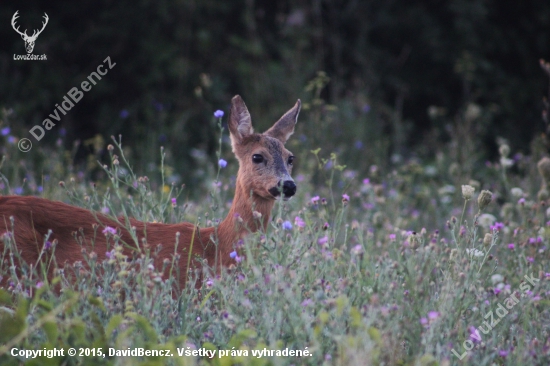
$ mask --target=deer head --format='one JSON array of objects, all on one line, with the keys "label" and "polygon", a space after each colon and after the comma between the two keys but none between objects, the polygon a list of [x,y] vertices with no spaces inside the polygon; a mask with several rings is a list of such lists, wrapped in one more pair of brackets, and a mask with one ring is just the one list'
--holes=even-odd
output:
[{"label": "deer head", "polygon": [[285,200],[290,199],[295,193],[297,188],[291,176],[294,157],[292,153],[283,146],[293,132],[301,106],[300,100],[287,112],[268,130],[262,134],[254,133],[250,115],[246,106],[241,97],[237,95],[233,99],[228,123],[233,151],[239,162],[240,166],[239,174],[237,178],[237,184],[248,195],[252,194],[257,197],[269,200],[274,200],[281,196]]},{"label": "deer head", "polygon": [[44,16],[45,20],[42,24],[42,29],[38,30],[34,30],[32,35],[30,37],[26,33],[27,29],[23,32],[19,31],[19,26],[16,27],[16,20],[19,16],[18,15],[18,11],[16,11],[12,18],[11,24],[14,30],[19,34],[20,34],[25,43],[25,46],[27,53],[32,53],[37,38],[47,25],[49,19],[46,12]]}]

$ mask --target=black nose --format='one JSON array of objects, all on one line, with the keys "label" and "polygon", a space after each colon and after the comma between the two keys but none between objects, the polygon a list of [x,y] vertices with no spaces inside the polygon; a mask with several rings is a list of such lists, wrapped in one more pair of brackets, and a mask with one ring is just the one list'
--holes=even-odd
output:
[{"label": "black nose", "polygon": [[288,197],[293,196],[296,192],[297,187],[294,181],[284,181],[283,186],[283,194]]}]

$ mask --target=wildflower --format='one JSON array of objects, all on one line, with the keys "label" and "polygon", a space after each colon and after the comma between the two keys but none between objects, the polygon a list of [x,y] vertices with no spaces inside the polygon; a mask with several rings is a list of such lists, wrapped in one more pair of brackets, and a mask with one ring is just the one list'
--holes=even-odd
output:
[{"label": "wildflower", "polygon": [[294,222],[294,224],[300,228],[304,228],[305,227],[305,223],[300,217],[296,216]]},{"label": "wildflower", "polygon": [[507,356],[509,352],[505,350],[500,350],[499,352],[499,356],[502,357],[507,357]]},{"label": "wildflower", "polygon": [[326,231],[326,229],[327,231],[329,227],[330,229],[330,224],[327,222],[325,222],[322,227],[322,229]]},{"label": "wildflower", "polygon": [[508,168],[514,165],[514,160],[505,157],[501,157],[500,159],[500,163],[504,168]]},{"label": "wildflower", "polygon": [[363,179],[362,183],[365,185],[370,185],[370,179],[368,178],[364,178],[366,179]]},{"label": "wildflower", "polygon": [[518,187],[515,187],[510,190],[511,194],[516,197],[522,197],[524,192],[523,191],[522,189]]},{"label": "wildflower", "polygon": [[258,220],[262,218],[262,213],[261,213],[257,211],[253,211],[253,215],[254,219],[257,219]]},{"label": "wildflower", "polygon": [[505,279],[504,278],[502,275],[498,274],[495,274],[491,276],[491,280],[493,284],[496,284],[501,282]]},{"label": "wildflower", "polygon": [[230,258],[235,259],[237,257],[237,253],[236,251],[232,251],[230,254]]},{"label": "wildflower", "polygon": [[320,245],[324,245],[328,242],[328,238],[326,235],[324,236],[323,237],[318,239],[318,244]]},{"label": "wildflower", "polygon": [[482,190],[479,196],[478,197],[478,203],[479,209],[480,211],[484,209],[491,203],[493,193],[487,190]]},{"label": "wildflower", "polygon": [[311,198],[311,203],[314,205],[318,204],[320,198],[319,196],[315,196]]},{"label": "wildflower", "polygon": [[301,306],[306,307],[314,303],[313,302],[311,299],[305,299],[301,304]]},{"label": "wildflower", "polygon": [[483,240],[483,243],[485,246],[489,246],[491,243],[493,239],[493,235],[489,233],[486,233]]},{"label": "wildflower", "polygon": [[224,116],[224,112],[221,110],[216,110],[214,113],[215,118],[222,118]]},{"label": "wildflower", "polygon": [[510,147],[506,144],[502,144],[499,148],[499,152],[502,157],[507,157],[509,155],[510,151]]},{"label": "wildflower", "polygon": [[113,235],[117,234],[117,230],[114,228],[107,226],[106,226],[104,230],[102,232],[103,234],[108,235],[108,234]]},{"label": "wildflower", "polygon": [[176,207],[177,206],[177,202],[176,198],[172,198],[171,201],[172,207]]},{"label": "wildflower", "polygon": [[423,325],[427,325],[428,323],[428,322],[427,318],[423,317],[420,319],[420,323]]},{"label": "wildflower", "polygon": [[533,263],[534,262],[534,258],[532,257],[527,257],[526,259],[529,263]]},{"label": "wildflower", "polygon": [[120,111],[119,116],[120,118],[125,119],[129,116],[129,112],[125,109],[124,109]]},{"label": "wildflower", "polygon": [[0,130],[0,134],[3,136],[7,136],[10,132],[12,130],[8,127],[5,127]]},{"label": "wildflower", "polygon": [[499,231],[503,229],[504,228],[504,224],[500,222],[496,222],[495,224],[490,226],[490,229],[493,231]]},{"label": "wildflower", "polygon": [[348,202],[349,202],[350,198],[349,195],[345,194],[343,194],[342,197],[342,201],[344,204]]},{"label": "wildflower", "polygon": [[472,257],[479,257],[484,256],[484,253],[481,251],[477,249],[473,248],[472,249],[468,248],[466,250],[467,254],[468,254]]},{"label": "wildflower", "polygon": [[43,286],[43,282],[42,281],[38,281],[36,284],[36,288],[39,289]]},{"label": "wildflower", "polygon": [[46,241],[44,245],[44,250],[48,250],[51,249],[52,245],[53,244],[49,241]]},{"label": "wildflower", "polygon": [[525,198],[520,198],[517,203],[522,206],[524,206],[526,201]]},{"label": "wildflower", "polygon": [[513,243],[510,243],[510,245],[509,243],[507,247],[509,247],[507,248],[513,250],[515,248],[515,244]]},{"label": "wildflower", "polygon": [[475,188],[469,185],[462,185],[462,193],[463,197],[465,200],[469,200],[472,198],[475,191]]},{"label": "wildflower", "polygon": [[363,251],[363,247],[359,244],[355,246],[351,249],[351,252],[356,255],[358,255],[362,253]]},{"label": "wildflower", "polygon": [[428,312],[428,318],[431,320],[437,319],[439,317],[440,313],[436,311],[432,311]]},{"label": "wildflower", "polygon": [[396,240],[396,234],[389,234],[390,243],[391,242],[395,242]]},{"label": "wildflower", "polygon": [[292,230],[293,226],[291,222],[287,220],[288,221],[283,222],[282,226],[284,230]]},{"label": "wildflower", "polygon": [[496,222],[496,218],[494,215],[488,214],[486,213],[479,216],[478,221],[479,225],[486,229],[488,229]]},{"label": "wildflower", "polygon": [[550,158],[546,157],[544,157],[539,161],[537,165],[539,173],[543,179],[546,183],[550,182]]},{"label": "wildflower", "polygon": [[227,161],[226,161],[223,159],[219,159],[218,164],[220,168],[225,168],[227,165]]},{"label": "wildflower", "polygon": [[211,288],[213,286],[213,282],[212,279],[208,279],[206,282],[206,286],[209,288]]}]

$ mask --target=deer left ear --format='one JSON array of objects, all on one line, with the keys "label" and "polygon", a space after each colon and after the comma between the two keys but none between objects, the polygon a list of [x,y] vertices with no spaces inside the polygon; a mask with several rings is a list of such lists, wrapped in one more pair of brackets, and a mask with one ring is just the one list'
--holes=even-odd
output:
[{"label": "deer left ear", "polygon": [[284,144],[293,133],[301,107],[301,101],[298,99],[295,105],[280,118],[270,129],[265,132],[265,135],[275,138],[279,140]]}]

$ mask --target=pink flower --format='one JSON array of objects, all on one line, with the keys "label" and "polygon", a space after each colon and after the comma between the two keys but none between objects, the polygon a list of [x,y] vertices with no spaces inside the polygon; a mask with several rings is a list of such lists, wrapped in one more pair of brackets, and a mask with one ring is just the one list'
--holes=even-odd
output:
[{"label": "pink flower", "polygon": [[512,250],[515,248],[515,244],[511,243],[509,245],[508,243],[508,248]]},{"label": "pink flower", "polygon": [[328,242],[328,238],[326,235],[318,239],[318,244],[320,245],[324,245]]},{"label": "pink flower", "polygon": [[110,234],[111,235],[115,235],[117,234],[117,230],[114,228],[107,226],[106,226],[102,233],[106,235]]}]

